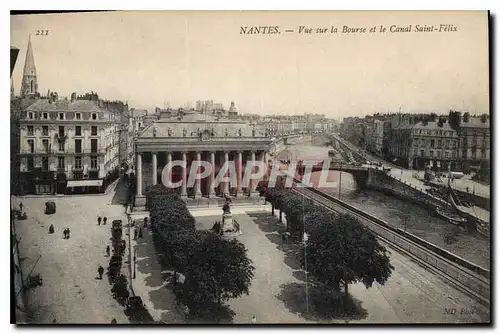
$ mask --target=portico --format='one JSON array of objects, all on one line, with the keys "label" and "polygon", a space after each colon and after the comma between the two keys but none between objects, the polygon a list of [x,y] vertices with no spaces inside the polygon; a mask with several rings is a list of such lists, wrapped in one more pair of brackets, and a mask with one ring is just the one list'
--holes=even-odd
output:
[{"label": "portico", "polygon": [[[210,198],[226,196],[238,197],[257,196],[256,188],[258,184],[258,179],[245,184],[244,180],[247,169],[257,174],[257,167],[252,167],[253,161],[267,163],[267,156],[272,140],[266,133],[254,128],[250,128],[248,124],[240,122],[229,122],[169,121],[160,120],[153,123],[148,127],[135,139],[136,163],[135,169],[137,181],[136,192],[136,198],[144,197],[147,187],[158,184],[169,185],[176,189],[183,198]],[[216,182],[221,173],[236,182]],[[211,170],[207,171],[199,162],[205,162],[211,165]],[[172,168],[164,168],[171,162],[181,162],[174,163]],[[230,163],[233,167],[227,168]]]}]

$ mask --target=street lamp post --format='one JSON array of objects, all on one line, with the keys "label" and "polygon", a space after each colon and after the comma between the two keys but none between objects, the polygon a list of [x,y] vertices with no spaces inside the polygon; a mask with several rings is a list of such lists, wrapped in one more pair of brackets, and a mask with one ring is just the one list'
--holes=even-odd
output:
[{"label": "street lamp post", "polygon": [[133,277],[135,280],[136,276],[136,257],[137,249],[134,249],[134,255],[133,259],[134,263],[134,268]]},{"label": "street lamp post", "polygon": [[340,174],[339,178],[338,193],[338,198],[341,199],[341,189],[342,173],[342,158],[340,161]]},{"label": "street lamp post", "polygon": [[307,259],[307,244],[308,236],[305,230],[305,226],[304,207],[304,195],[302,195],[302,207],[303,233],[304,253],[304,264],[305,268],[306,284],[306,313],[309,314],[309,305],[308,286],[308,280]]}]

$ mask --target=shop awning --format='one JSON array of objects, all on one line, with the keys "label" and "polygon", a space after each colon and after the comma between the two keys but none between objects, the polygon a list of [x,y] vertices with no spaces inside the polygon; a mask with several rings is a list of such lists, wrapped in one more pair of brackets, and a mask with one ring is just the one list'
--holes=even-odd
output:
[{"label": "shop awning", "polygon": [[75,187],[95,186],[102,186],[103,182],[103,180],[70,180],[72,181],[68,181],[67,186],[68,188]]}]

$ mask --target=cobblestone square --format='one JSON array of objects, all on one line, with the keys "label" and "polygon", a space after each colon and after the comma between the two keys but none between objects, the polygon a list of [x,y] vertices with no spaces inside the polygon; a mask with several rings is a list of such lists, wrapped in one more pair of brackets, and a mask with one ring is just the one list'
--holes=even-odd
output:
[{"label": "cobblestone square", "polygon": [[[27,220],[16,221],[16,229],[20,243],[21,264],[25,278],[33,268],[33,274],[39,273],[43,280],[43,285],[28,291],[28,304],[33,313],[32,323],[51,323],[72,324],[91,324],[95,323],[109,324],[114,317],[118,323],[130,323],[121,306],[112,298],[111,287],[105,275],[102,280],[98,279],[97,267],[101,264],[106,270],[109,260],[105,251],[106,245],[110,244],[110,228],[112,219],[121,219],[126,221],[124,206],[117,203],[117,194],[111,190],[108,194],[98,195],[51,197],[34,196],[32,197],[12,198],[12,206],[18,208],[21,201],[28,216]],[[51,215],[44,214],[45,202],[49,200],[54,201],[56,205],[56,213]],[[97,215],[108,217],[108,224],[97,226]],[[66,226],[71,230],[70,239],[63,239],[62,231]],[[50,224],[54,224],[55,234],[48,234]],[[125,263],[122,268],[122,273],[127,267]]]}]

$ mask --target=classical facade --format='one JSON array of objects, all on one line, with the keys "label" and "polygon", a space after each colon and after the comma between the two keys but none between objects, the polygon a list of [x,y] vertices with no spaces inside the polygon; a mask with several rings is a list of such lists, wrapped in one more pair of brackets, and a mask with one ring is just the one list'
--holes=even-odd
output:
[{"label": "classical facade", "polygon": [[461,117],[461,121],[457,130],[459,138],[459,146],[458,153],[462,166],[467,170],[470,166],[474,166],[478,167],[482,160],[490,161],[490,155],[491,146],[490,137],[490,119],[488,115],[476,116],[470,116],[467,112]]},{"label": "classical facade", "polygon": [[[24,110],[20,116],[20,170],[25,186],[27,192],[44,193],[62,192],[61,184],[69,180],[97,180],[93,182],[85,181],[85,186],[100,186],[104,177],[119,165],[119,114],[114,110],[108,109],[105,101],[99,100],[96,94],[90,94],[90,100],[77,99],[76,94],[72,94],[71,100],[66,99],[60,100],[56,93],[51,93],[49,98],[39,99]],[[77,186],[79,182],[71,182]]]},{"label": "classical facade", "polygon": [[[242,179],[247,163],[257,160],[267,163],[267,154],[272,144],[272,138],[268,132],[251,126],[244,122],[231,121],[226,119],[218,120],[203,113],[194,111],[188,112],[183,111],[179,114],[172,113],[169,117],[157,120],[146,127],[135,139],[136,162],[135,171],[137,181],[136,192],[136,205],[143,196],[147,188],[151,185],[181,182],[177,190],[182,197],[209,198],[220,196],[249,196],[257,194],[255,190],[258,182],[253,182],[245,188]],[[189,172],[192,164],[197,161],[205,161],[210,163],[213,167],[210,174],[206,177],[195,181],[192,187],[187,184]],[[232,188],[228,181],[215,186],[214,181],[222,166],[231,160],[235,164],[237,184]],[[184,161],[187,167],[175,166],[170,173],[163,173],[164,168],[170,161]]]},{"label": "classical facade", "polygon": [[414,125],[411,131],[411,140],[410,142],[411,148],[408,159],[411,168],[422,169],[426,166],[428,166],[435,170],[441,170],[456,169],[458,141],[458,137],[457,133],[450,125],[446,118],[441,120],[428,122],[422,121]]}]

